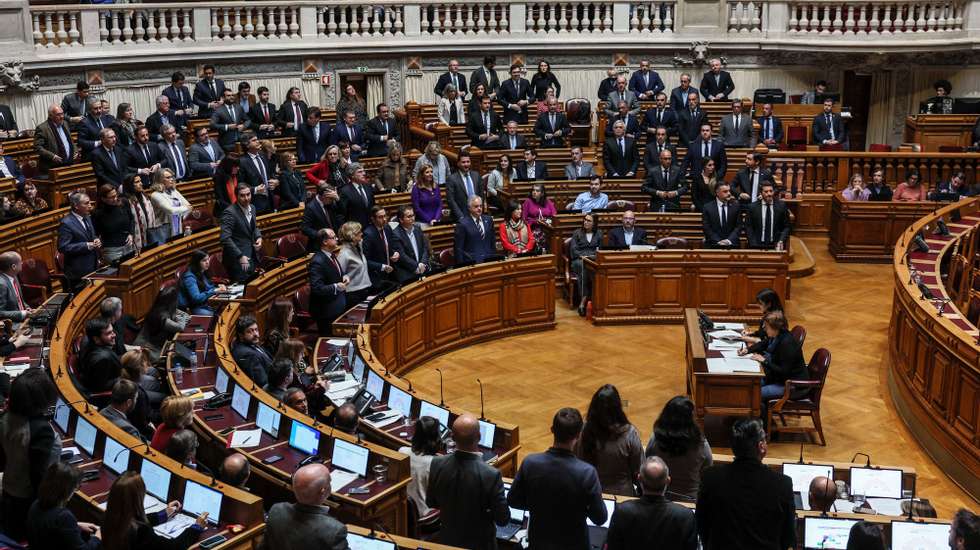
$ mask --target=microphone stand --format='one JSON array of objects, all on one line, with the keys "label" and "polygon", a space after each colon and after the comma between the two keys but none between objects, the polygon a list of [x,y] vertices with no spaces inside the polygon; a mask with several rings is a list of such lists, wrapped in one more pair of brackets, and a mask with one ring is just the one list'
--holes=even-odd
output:
[{"label": "microphone stand", "polygon": [[443,374],[440,368],[434,369],[439,373],[440,385],[440,406],[445,406],[443,388],[444,390],[443,383]]},{"label": "microphone stand", "polygon": [[481,411],[480,420],[485,421],[487,420],[485,416],[484,407],[484,394],[482,381],[478,377],[476,380],[480,387],[480,393]]}]

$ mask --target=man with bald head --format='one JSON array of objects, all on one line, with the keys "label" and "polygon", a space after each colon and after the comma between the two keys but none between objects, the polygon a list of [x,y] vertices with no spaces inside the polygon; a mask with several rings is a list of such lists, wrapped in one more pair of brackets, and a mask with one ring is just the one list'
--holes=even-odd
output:
[{"label": "man with bald head", "polygon": [[838,494],[836,483],[831,479],[824,476],[817,476],[811,480],[808,493],[809,509],[814,511],[829,512],[833,506]]},{"label": "man with bald head", "polygon": [[240,453],[235,453],[226,457],[219,468],[218,479],[227,484],[243,490],[249,490],[246,484],[250,476],[250,466],[246,457]]},{"label": "man with bald head", "polygon": [[48,119],[36,127],[34,137],[34,148],[39,156],[38,163],[38,171],[40,176],[46,176],[51,168],[55,168],[70,165],[79,159],[80,154],[72,139],[69,127],[65,120],[64,110],[59,105],[50,105],[48,109]]},{"label": "man with bald head", "polygon": [[637,548],[666,548],[678,550],[697,550],[697,532],[693,511],[666,499],[665,494],[670,483],[669,468],[660,457],[649,457],[643,465],[638,477],[643,489],[643,496],[638,499],[625,502],[618,505],[613,513],[608,533],[607,550],[625,550]]},{"label": "man with bald head", "polygon": [[297,470],[293,475],[292,484],[296,502],[292,503],[280,502],[273,505],[267,516],[265,537],[262,546],[263,550],[297,550],[311,548],[327,550],[348,550],[346,526],[336,519],[329,516],[329,507],[322,505],[330,495],[330,470],[322,464],[309,464]]},{"label": "man with bald head", "polygon": [[10,319],[14,321],[22,321],[32,312],[24,298],[19,280],[19,275],[22,269],[22,258],[17,252],[9,251],[0,254],[0,318]]},{"label": "man with bald head", "polygon": [[442,529],[435,539],[442,544],[475,550],[492,550],[497,548],[495,524],[501,526],[508,524],[510,516],[500,471],[484,463],[478,446],[480,437],[478,420],[471,414],[463,414],[456,419],[452,427],[453,438],[456,443],[456,451],[452,454],[434,458],[431,463],[426,505],[441,509]]}]

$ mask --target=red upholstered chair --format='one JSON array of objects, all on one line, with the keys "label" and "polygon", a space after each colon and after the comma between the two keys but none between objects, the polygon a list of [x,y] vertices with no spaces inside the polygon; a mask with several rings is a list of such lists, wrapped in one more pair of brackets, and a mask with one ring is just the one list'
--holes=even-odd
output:
[{"label": "red upholstered chair", "polygon": [[314,320],[310,312],[310,296],[311,290],[309,284],[302,286],[294,292],[292,299],[294,307],[294,323],[301,332],[304,331],[314,324]]},{"label": "red upholstered chair", "polygon": [[277,257],[283,261],[288,261],[298,258],[307,254],[306,247],[306,237],[301,233],[297,232],[284,235],[275,242],[276,247]]},{"label": "red upholstered chair", "polygon": [[822,144],[818,147],[820,151],[844,151],[844,146],[840,142],[836,144]]},{"label": "red upholstered chair", "polygon": [[455,265],[454,250],[450,247],[439,252],[438,257],[440,264],[445,267],[451,267]]},{"label": "red upholstered chair", "polygon": [[803,326],[797,325],[792,328],[791,333],[794,338],[797,342],[802,349],[806,338],[807,332]]},{"label": "red upholstered chair", "polygon": [[657,240],[655,244],[658,249],[688,249],[688,242],[686,238],[671,236],[663,237]]},{"label": "red upholstered chair", "polygon": [[971,292],[966,315],[967,319],[972,325],[977,326],[980,321],[980,295],[975,292]]},{"label": "red upholstered chair", "polygon": [[610,200],[606,210],[613,211],[635,211],[636,206],[633,201],[624,200],[622,206],[619,206],[618,201]]},{"label": "red upholstered chair", "polygon": [[210,262],[206,274],[213,284],[229,284],[230,278],[222,262],[222,252],[216,252],[209,255]]},{"label": "red upholstered chair", "polygon": [[161,282],[160,289],[161,291],[168,288],[177,286],[179,280],[175,278],[169,278]]},{"label": "red upholstered chair", "polygon": [[872,144],[868,147],[870,152],[891,152],[893,148],[889,145],[885,144]]},{"label": "red upholstered chair", "polygon": [[939,152],[952,153],[960,153],[964,152],[964,148],[960,146],[948,145],[939,145]]},{"label": "red upholstered chair", "polygon": [[787,144],[791,147],[801,145],[805,147],[807,143],[807,128],[803,126],[789,126],[786,130],[786,138]]},{"label": "red upholstered chair", "polygon": [[23,298],[26,303],[32,307],[38,307],[44,302],[52,291],[52,279],[45,262],[41,259],[27,258],[23,262],[23,266],[20,275],[21,288],[23,293]]},{"label": "red upholstered chair", "polygon": [[[820,348],[812,355],[808,368],[810,380],[786,380],[784,394],[780,399],[769,401],[767,408],[768,425],[767,434],[771,439],[772,432],[809,433],[815,433],[819,438],[819,444],[825,447],[826,441],[822,431],[822,426],[820,418],[820,402],[831,360],[831,353],[826,348]],[[786,423],[785,416],[794,416],[800,418],[809,417],[812,422],[812,427],[799,424],[791,426]]]},{"label": "red upholstered chair", "polygon": [[193,233],[196,233],[204,229],[209,228],[214,226],[214,219],[211,213],[202,209],[193,209],[184,220],[185,225],[190,228]]}]

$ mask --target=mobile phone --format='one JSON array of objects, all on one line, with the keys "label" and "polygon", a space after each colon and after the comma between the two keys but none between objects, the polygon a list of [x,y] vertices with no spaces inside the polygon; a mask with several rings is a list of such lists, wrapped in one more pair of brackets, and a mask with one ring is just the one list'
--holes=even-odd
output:
[{"label": "mobile phone", "polygon": [[81,479],[84,482],[97,480],[100,476],[100,472],[96,470],[86,470],[82,472]]},{"label": "mobile phone", "polygon": [[223,419],[223,414],[216,414],[214,415],[204,416],[204,420],[208,421],[212,421],[216,420]]},{"label": "mobile phone", "polygon": [[222,543],[227,541],[227,538],[221,535],[215,535],[204,540],[199,543],[199,547],[206,550],[216,547]]},{"label": "mobile phone", "polygon": [[346,492],[350,495],[355,494],[369,494],[370,490],[364,487],[354,487],[350,489]]},{"label": "mobile phone", "polygon": [[281,460],[282,460],[283,457],[279,455],[272,455],[262,460],[263,463],[268,464],[272,464]]}]

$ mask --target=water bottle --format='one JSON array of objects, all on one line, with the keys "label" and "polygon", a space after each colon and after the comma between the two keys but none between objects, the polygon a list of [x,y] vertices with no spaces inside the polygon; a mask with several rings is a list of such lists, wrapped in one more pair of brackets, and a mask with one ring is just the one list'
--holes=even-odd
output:
[{"label": "water bottle", "polygon": [[175,361],[172,367],[172,373],[176,384],[181,384],[183,379],[182,376],[182,367],[180,363]]},{"label": "water bottle", "polygon": [[192,235],[192,231],[191,227],[187,226],[186,225],[183,232],[183,236],[186,237],[188,237]]},{"label": "water bottle", "polygon": [[190,360],[190,372],[194,374],[197,370],[198,363],[198,359],[197,352],[193,351]]}]

